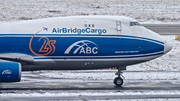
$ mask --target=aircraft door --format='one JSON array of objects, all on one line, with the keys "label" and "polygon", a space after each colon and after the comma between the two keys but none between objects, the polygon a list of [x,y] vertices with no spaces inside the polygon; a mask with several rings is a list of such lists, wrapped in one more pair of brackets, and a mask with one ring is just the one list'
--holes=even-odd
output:
[{"label": "aircraft door", "polygon": [[116,21],[116,25],[117,35],[120,35],[122,30],[121,22],[120,21]]}]

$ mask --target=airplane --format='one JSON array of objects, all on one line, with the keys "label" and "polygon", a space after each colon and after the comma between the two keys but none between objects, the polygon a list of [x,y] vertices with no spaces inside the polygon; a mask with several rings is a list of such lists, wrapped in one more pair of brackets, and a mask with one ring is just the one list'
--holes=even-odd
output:
[{"label": "airplane", "polygon": [[116,16],[104,15],[100,16],[96,15],[97,16],[72,16],[64,17],[48,18],[32,20],[24,21],[4,22],[0,22],[0,78],[0,82],[20,82],[21,78],[21,72],[24,71],[49,70],[77,70],[100,69],[118,67],[118,71],[114,74],[118,75],[114,80],[114,84],[117,86],[122,86],[123,82],[122,75],[122,70],[126,70],[126,66],[132,65],[145,62],[159,57],[169,52],[172,48],[172,43],[167,41],[164,37],[142,26],[139,22],[134,19],[128,17],[122,16]]}]

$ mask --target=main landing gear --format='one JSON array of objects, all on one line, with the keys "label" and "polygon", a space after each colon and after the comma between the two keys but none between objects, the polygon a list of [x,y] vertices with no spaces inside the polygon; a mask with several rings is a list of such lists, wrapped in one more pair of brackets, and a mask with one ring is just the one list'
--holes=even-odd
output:
[{"label": "main landing gear", "polygon": [[124,76],[122,75],[123,73],[120,68],[118,68],[118,72],[117,72],[114,74],[119,76],[114,79],[114,83],[116,86],[120,86],[124,83],[123,82],[122,76],[124,79]]}]

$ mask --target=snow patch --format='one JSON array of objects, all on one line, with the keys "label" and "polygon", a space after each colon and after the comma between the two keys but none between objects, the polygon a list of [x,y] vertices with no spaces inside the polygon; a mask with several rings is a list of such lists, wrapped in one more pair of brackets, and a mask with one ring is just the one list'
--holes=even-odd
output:
[{"label": "snow patch", "polygon": [[121,95],[119,96],[124,95],[180,95],[180,91],[155,91],[145,92],[141,91],[135,92],[128,92],[125,91],[121,92],[116,92],[100,93],[89,93],[85,92],[81,93],[69,93],[71,92],[67,93],[46,93],[40,94],[42,93],[35,93],[25,94],[27,93],[18,94],[6,93],[0,94],[0,97],[23,97],[21,96],[26,97],[31,97],[29,96],[38,97],[47,97],[51,96],[52,98],[52,96],[56,97],[65,96],[114,96]]},{"label": "snow patch", "polygon": [[66,16],[85,15],[115,15],[132,17],[141,22],[148,23],[180,23],[180,2],[177,0],[119,0],[67,0],[22,0],[15,0],[17,1],[11,0],[7,0],[3,1],[4,0],[0,1],[0,10],[1,8],[0,17],[0,21],[9,21],[26,20],[39,19],[43,18],[56,17]]}]

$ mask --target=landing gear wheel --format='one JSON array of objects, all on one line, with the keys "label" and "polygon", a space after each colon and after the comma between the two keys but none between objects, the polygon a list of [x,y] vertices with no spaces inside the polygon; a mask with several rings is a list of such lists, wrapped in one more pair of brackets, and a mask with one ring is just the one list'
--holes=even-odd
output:
[{"label": "landing gear wheel", "polygon": [[117,86],[121,86],[123,83],[123,79],[120,77],[116,77],[114,80],[114,84]]},{"label": "landing gear wheel", "polygon": [[122,72],[120,67],[119,67],[117,72],[114,74],[119,76],[114,79],[114,84],[117,86],[122,86],[123,82],[123,79],[120,77],[126,78],[121,74],[123,74],[123,70]]}]

